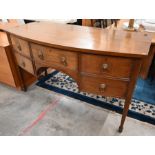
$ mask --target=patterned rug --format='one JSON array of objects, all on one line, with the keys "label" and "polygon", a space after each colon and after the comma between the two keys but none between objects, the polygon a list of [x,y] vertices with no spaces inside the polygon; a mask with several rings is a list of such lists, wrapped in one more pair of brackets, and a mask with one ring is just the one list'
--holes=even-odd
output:
[{"label": "patterned rug", "polygon": [[[55,71],[44,78],[42,78],[37,84],[37,85],[46,89],[54,91],[71,97],[74,98],[84,101],[90,104],[91,104],[105,108],[109,110],[115,111],[119,113],[122,113],[123,108],[124,104],[124,100],[122,99],[110,97],[106,97],[99,95],[92,94],[84,92],[79,92],[77,84],[72,78],[67,75],[63,73],[58,71]],[[129,112],[128,111],[128,116],[142,121],[150,123],[155,125],[155,104],[151,103],[151,104],[146,102],[146,98],[147,99],[145,96],[145,101],[140,101],[142,100],[136,99],[139,97],[137,94],[139,94],[141,90],[140,87],[141,83],[142,84],[141,80],[142,79],[138,80],[134,94],[134,96],[136,96],[137,95],[138,97],[133,97]]]}]

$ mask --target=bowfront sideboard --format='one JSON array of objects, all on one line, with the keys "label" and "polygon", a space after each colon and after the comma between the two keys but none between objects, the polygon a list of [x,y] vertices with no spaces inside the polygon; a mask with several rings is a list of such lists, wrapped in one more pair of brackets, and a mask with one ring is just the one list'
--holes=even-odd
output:
[{"label": "bowfront sideboard", "polygon": [[[125,99],[124,108],[122,114],[122,119],[119,128],[120,133],[123,129],[123,125],[128,112],[129,106],[131,102],[132,95],[141,66],[141,60],[149,54],[150,45],[152,36],[150,34],[137,32],[137,33],[118,30],[109,30],[71,25],[58,24],[47,22],[37,22],[24,25],[13,28],[6,29],[13,51],[16,62],[19,67],[36,76],[37,78],[39,75],[39,70],[43,68],[53,68],[69,75],[77,82],[80,91],[83,91],[101,95],[121,98]],[[24,90],[26,89],[21,72],[19,71],[21,78],[21,84]]]}]

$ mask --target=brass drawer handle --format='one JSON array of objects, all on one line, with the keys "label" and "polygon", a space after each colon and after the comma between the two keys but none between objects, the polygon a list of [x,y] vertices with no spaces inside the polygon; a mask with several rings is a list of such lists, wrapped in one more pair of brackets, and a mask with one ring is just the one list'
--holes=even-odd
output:
[{"label": "brass drawer handle", "polygon": [[65,57],[61,57],[61,63],[65,66],[67,66],[67,61]]},{"label": "brass drawer handle", "polygon": [[38,55],[38,57],[42,60],[44,60],[44,56],[42,51],[40,51]]},{"label": "brass drawer handle", "polygon": [[102,64],[102,69],[106,70],[107,68],[108,70],[108,64]]},{"label": "brass drawer handle", "polygon": [[101,84],[99,88],[99,90],[103,92],[103,90],[104,92],[106,88],[106,84]]},{"label": "brass drawer handle", "polygon": [[26,65],[24,61],[21,62],[22,67],[26,67]]}]

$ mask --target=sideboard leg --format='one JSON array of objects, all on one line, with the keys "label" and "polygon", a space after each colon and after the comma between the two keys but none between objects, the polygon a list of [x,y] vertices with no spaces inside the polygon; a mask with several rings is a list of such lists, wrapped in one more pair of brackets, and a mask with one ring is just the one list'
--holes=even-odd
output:
[{"label": "sideboard leg", "polygon": [[136,83],[139,73],[141,65],[141,60],[139,59],[135,59],[133,62],[133,67],[132,72],[130,76],[130,81],[128,86],[128,90],[126,95],[124,107],[122,115],[121,123],[119,127],[119,130],[117,131],[121,132],[123,131],[123,127],[126,117],[128,113],[129,107],[132,99],[132,95],[134,90],[134,88],[136,84]]},{"label": "sideboard leg", "polygon": [[25,92],[27,91],[27,87],[26,87],[24,79],[23,74],[20,67],[18,66],[19,71],[21,80],[21,90]]},{"label": "sideboard leg", "polygon": [[22,87],[22,91],[26,92],[27,91],[27,87],[25,85]]},{"label": "sideboard leg", "polygon": [[121,123],[119,127],[119,130],[117,131],[122,132],[123,131],[123,127],[126,117],[128,113],[129,106],[131,102],[131,99],[127,99],[126,98],[125,103],[122,116]]}]

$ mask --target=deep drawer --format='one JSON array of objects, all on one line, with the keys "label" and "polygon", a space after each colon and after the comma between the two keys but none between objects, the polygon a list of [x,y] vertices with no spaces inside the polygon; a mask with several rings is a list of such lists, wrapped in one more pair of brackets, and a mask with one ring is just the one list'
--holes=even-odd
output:
[{"label": "deep drawer", "polygon": [[81,81],[80,86],[81,84],[81,90],[87,92],[101,95],[106,96],[119,97],[124,98],[127,90],[128,82],[124,81],[110,79],[97,77],[85,76],[81,76]]}]

